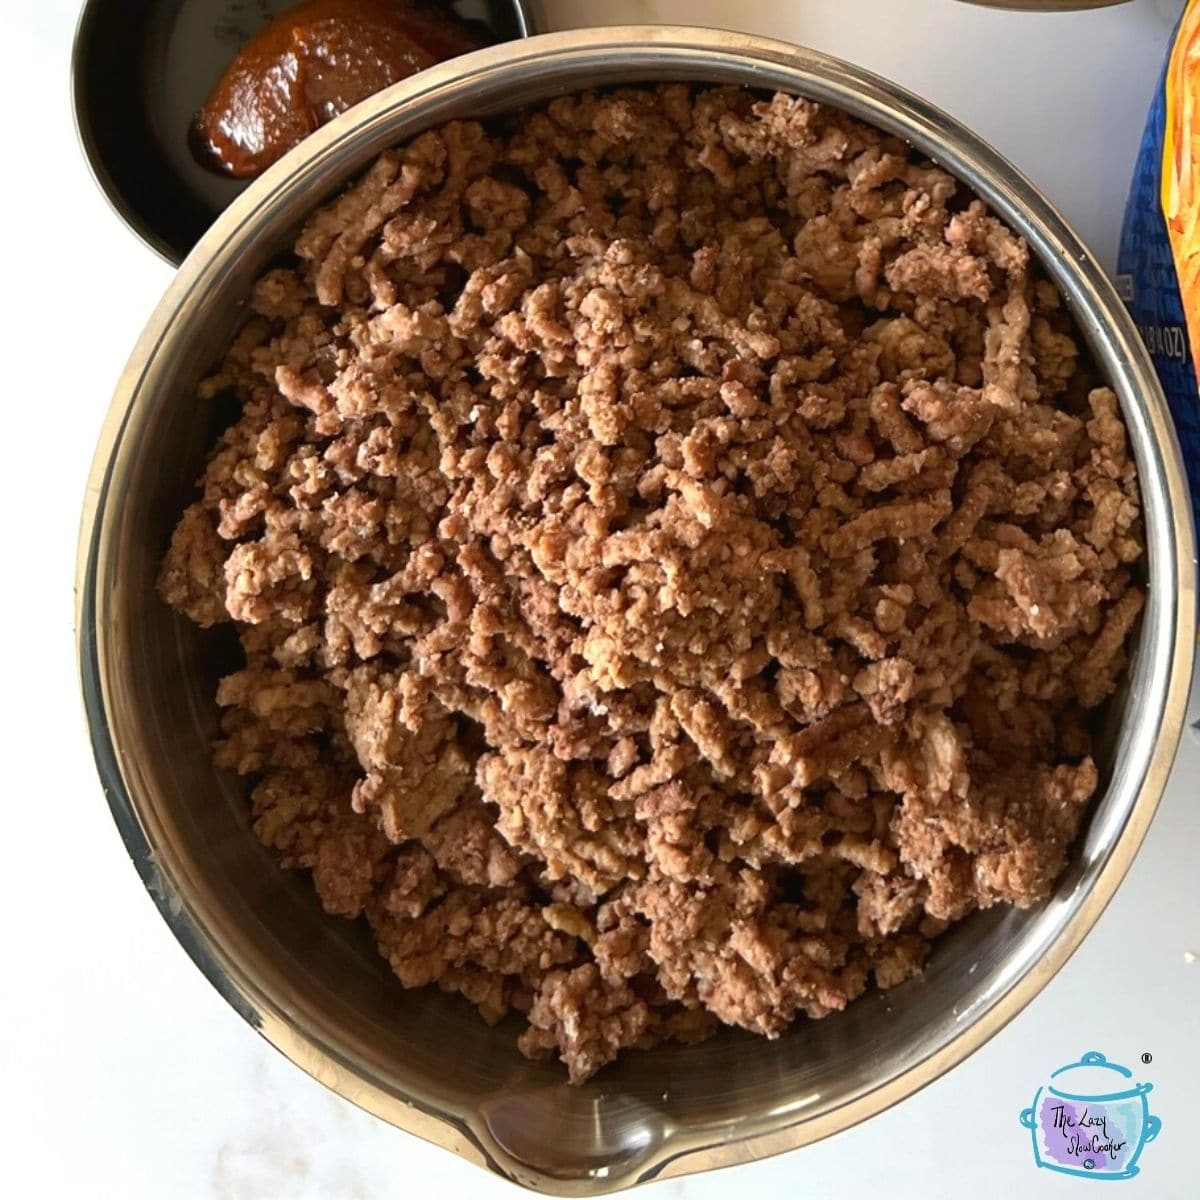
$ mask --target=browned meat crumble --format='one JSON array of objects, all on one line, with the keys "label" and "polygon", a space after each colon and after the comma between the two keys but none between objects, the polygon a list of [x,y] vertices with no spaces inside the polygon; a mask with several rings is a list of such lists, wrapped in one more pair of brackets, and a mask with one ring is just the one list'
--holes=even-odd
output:
[{"label": "browned meat crumble", "polygon": [[1033,903],[1049,895],[1097,782],[1087,716],[1113,690],[1143,598],[1130,569],[1142,552],[1137,485],[1115,396],[1095,379],[1060,299],[1021,241],[949,176],[898,141],[806,100],[672,86],[564,98],[496,124],[450,123],[382,156],[358,183],[310,219],[296,242],[297,267],[269,272],[255,287],[251,316],[201,395],[235,394],[242,414],[222,437],[174,537],[160,578],[164,598],[201,625],[236,621],[246,667],[222,681],[220,764],[251,776],[255,830],[287,866],[308,868],[329,912],[366,919],[400,981],[461,992],[493,1023],[514,1008],[528,1019],[522,1050],[560,1055],[579,1082],[629,1046],[705,1038],[722,1022],[770,1036],[919,971],[934,936],[978,906]]}]

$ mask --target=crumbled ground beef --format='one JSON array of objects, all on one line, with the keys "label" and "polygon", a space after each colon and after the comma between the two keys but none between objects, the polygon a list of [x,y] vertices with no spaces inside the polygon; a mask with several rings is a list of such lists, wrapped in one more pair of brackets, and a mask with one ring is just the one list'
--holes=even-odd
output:
[{"label": "crumbled ground beef", "polygon": [[675,86],[564,98],[489,126],[451,122],[384,156],[298,235],[297,265],[266,274],[253,292],[252,313],[201,396],[232,393],[241,404],[176,531],[160,578],[164,598],[201,625],[235,620],[247,662],[221,684],[221,764],[254,776],[255,831],[290,866],[308,868],[329,912],[366,918],[401,982],[460,991],[492,1022],[514,1009],[527,1016],[526,1053],[557,1052],[581,1081],[628,1046],[706,1037],[721,1021],[775,1037],[799,1014],[817,1018],[920,970],[932,938],[973,909],[1001,902],[1027,907],[1050,894],[1097,781],[1087,715],[1113,690],[1142,601],[1131,567],[1143,552],[1136,481],[1116,398],[1093,377],[1066,311],[1022,242],[944,172],[897,141],[806,100]]}]

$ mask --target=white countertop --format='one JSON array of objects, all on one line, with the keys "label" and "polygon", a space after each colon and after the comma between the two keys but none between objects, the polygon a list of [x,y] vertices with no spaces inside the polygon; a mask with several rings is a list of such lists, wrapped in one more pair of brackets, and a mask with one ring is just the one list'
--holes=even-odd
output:
[{"label": "white countertop", "polygon": [[[353,1108],[292,1067],[234,1015],[173,940],[128,862],[95,779],[76,696],[71,589],[81,489],[111,385],[170,273],[110,213],[88,176],[71,127],[66,67],[78,0],[11,0],[1,99],[6,117],[3,286],[8,328],[1,406],[11,461],[0,476],[8,527],[2,609],[7,638],[7,816],[0,886],[5,984],[0,989],[0,1190],[11,1196],[195,1200],[517,1197],[518,1190]],[[879,1190],[894,1200],[933,1196],[1068,1196],[1090,1184],[1035,1169],[1018,1113],[1050,1070],[1094,1048],[1154,1081],[1153,1106],[1165,1130],[1143,1155],[1141,1176],[1117,1186],[1154,1200],[1182,1200],[1200,1194],[1200,965],[1185,956],[1200,951],[1200,738],[1189,730],[1170,786],[1141,854],[1108,911],[1068,966],[1008,1028],[948,1076],[886,1114],[822,1144],[749,1167],[649,1187],[646,1200],[758,1194],[828,1200]],[[605,21],[674,21],[737,27],[801,42],[856,60],[920,91],[976,128],[1034,178],[1110,264],[1140,130],[1167,36],[1183,0],[1147,0],[1090,14],[1035,16],[976,9],[944,0],[546,0],[540,7],[555,27]]]}]

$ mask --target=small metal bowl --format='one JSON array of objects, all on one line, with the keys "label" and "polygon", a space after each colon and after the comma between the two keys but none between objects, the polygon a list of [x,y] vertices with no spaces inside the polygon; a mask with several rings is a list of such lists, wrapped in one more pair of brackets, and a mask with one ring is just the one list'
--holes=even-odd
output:
[{"label": "small metal bowl", "polygon": [[963,2],[989,7],[1021,11],[1066,12],[1114,6],[1129,2],[1129,0],[963,0]]},{"label": "small metal bowl", "polygon": [[[240,49],[259,29],[299,0],[86,0],[74,39],[72,67],[73,100],[79,137],[96,180],[119,215],[150,248],[177,267],[218,214],[250,183],[222,176],[198,163],[189,146],[189,126],[221,75]],[[531,26],[523,0],[455,0],[447,5],[461,16],[485,22],[499,42],[529,36]]]},{"label": "small metal bowl", "polygon": [[[1025,1007],[1078,946],[1124,877],[1162,794],[1183,724],[1195,648],[1196,580],[1188,489],[1167,408],[1138,333],[1102,270],[1050,205],[1011,165],[952,119],[913,95],[854,66],[776,41],[698,28],[630,27],[550,35],[484,50],[400,82],[319,131],[249,187],[201,238],[154,313],[119,383],[94,466],[81,537],[77,624],[85,709],[106,794],[133,861],[179,940],[230,1004],[292,1060],[356,1105],[526,1186],[559,1194],[594,1195],[645,1181],[756,1159],[831,1135],[902,1100],[965,1058]],[[402,990],[360,926],[324,916],[307,879],[281,870],[249,831],[244,789],[211,763],[216,677],[230,666],[222,643],[169,611],[154,594],[155,572],[213,438],[208,407],[195,402],[196,382],[219,355],[243,315],[252,280],[287,247],[305,217],[385,149],[449,118],[494,115],[588,86],[682,79],[784,90],[827,102],[908,140],[968,184],[1026,239],[1066,297],[1097,362],[1120,397],[1144,492],[1148,599],[1125,689],[1111,705],[1102,790],[1053,899],[1027,912],[1001,908],[977,914],[939,939],[924,975],[819,1022],[802,1021],[773,1043],[729,1031],[707,1043],[627,1055],[576,1089],[557,1064],[524,1061],[516,1048],[513,1022],[490,1030],[464,1001],[432,990]]]}]

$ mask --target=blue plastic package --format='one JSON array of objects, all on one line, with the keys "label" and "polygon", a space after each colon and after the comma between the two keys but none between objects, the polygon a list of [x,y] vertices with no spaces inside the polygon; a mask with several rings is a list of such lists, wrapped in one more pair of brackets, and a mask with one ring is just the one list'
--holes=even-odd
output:
[{"label": "blue plastic package", "polygon": [[1200,3],[1190,0],[1177,28],[1148,117],[1124,218],[1118,262],[1117,286],[1141,332],[1154,361],[1172,413],[1188,472],[1194,509],[1200,522],[1200,390],[1197,383],[1197,352],[1200,348],[1200,161],[1193,162],[1192,151],[1200,146],[1200,116],[1193,115],[1193,106],[1200,103]]}]

